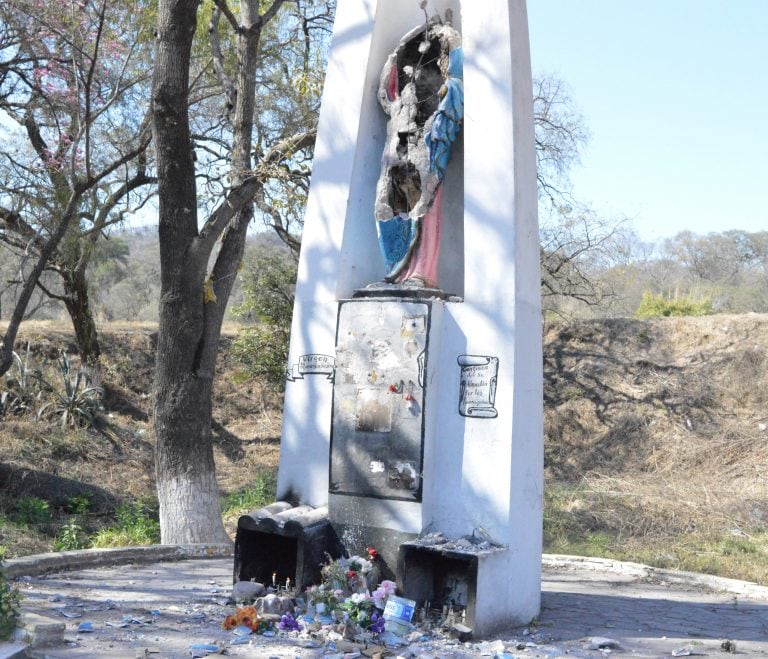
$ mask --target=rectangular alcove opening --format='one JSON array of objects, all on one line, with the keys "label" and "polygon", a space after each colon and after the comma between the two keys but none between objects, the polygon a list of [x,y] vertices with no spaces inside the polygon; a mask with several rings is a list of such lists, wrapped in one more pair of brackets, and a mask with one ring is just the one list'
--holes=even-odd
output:
[{"label": "rectangular alcove opening", "polygon": [[489,549],[464,551],[437,546],[424,545],[416,541],[400,545],[398,557],[397,582],[405,597],[415,600],[419,608],[429,603],[429,610],[452,609],[462,622],[481,635],[487,627],[487,621],[480,619],[477,606],[478,596],[478,584],[486,576],[485,572],[494,569],[495,561],[506,548],[494,547]]},{"label": "rectangular alcove opening", "polygon": [[294,585],[297,581],[297,574],[299,543],[297,538],[247,529],[238,528],[235,546],[234,575],[235,581],[247,581],[252,580],[269,587],[273,582],[273,573],[275,576],[275,583],[283,585],[288,577]]},{"label": "rectangular alcove opening", "polygon": [[[350,177],[342,239],[340,266],[336,290],[337,301],[347,298],[356,290],[383,279],[385,272],[384,260],[379,250],[374,212],[376,201],[376,190],[387,140],[387,114],[381,106],[377,92],[382,71],[388,57],[398,46],[400,39],[412,29],[424,24],[424,14],[413,0],[389,0],[378,2],[363,88],[348,89],[350,104],[362,94],[357,130],[359,137],[354,148],[354,166]],[[442,216],[439,243],[439,266],[438,287],[448,294],[463,299],[465,286],[464,177],[463,129],[453,144],[452,154],[443,180]],[[448,0],[439,7],[440,14],[445,19],[445,9],[453,9],[453,26],[461,33],[461,3],[457,0]],[[347,116],[345,122],[354,123],[354,118]]]}]

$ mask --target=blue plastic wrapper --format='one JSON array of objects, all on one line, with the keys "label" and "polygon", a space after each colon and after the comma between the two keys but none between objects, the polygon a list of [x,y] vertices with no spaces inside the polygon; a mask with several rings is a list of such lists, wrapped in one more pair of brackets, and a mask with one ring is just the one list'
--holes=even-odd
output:
[{"label": "blue plastic wrapper", "polygon": [[212,644],[207,644],[201,643],[199,644],[194,644],[189,648],[191,653],[192,657],[205,657],[212,653],[217,653],[220,651],[220,647],[216,645]]}]

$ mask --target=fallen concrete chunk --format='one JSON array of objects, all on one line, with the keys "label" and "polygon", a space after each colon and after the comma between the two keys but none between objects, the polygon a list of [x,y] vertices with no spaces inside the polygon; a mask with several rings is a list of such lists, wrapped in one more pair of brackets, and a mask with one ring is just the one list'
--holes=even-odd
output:
[{"label": "fallen concrete chunk", "polygon": [[465,642],[471,638],[473,630],[465,625],[460,623],[454,623],[448,631],[448,633],[451,637],[455,638],[461,642]]},{"label": "fallen concrete chunk", "polygon": [[21,638],[17,639],[28,643],[33,647],[44,645],[62,644],[64,640],[65,623],[46,617],[37,614],[25,612],[21,614],[17,626],[17,634]]},{"label": "fallen concrete chunk", "polygon": [[698,651],[696,647],[692,645],[687,645],[676,649],[672,651],[672,656],[675,657],[691,656],[700,655],[704,655],[704,652]]},{"label": "fallen concrete chunk", "polygon": [[504,643],[500,640],[496,640],[494,641],[485,641],[477,645],[478,650],[482,656],[494,656],[498,653],[503,653],[505,649]]},{"label": "fallen concrete chunk", "polygon": [[620,649],[621,647],[618,641],[606,637],[595,636],[582,639],[582,643],[586,643],[585,649],[590,650],[615,649]]},{"label": "fallen concrete chunk", "polygon": [[238,581],[233,586],[231,598],[234,602],[241,602],[252,603],[256,598],[264,596],[267,592],[265,586],[261,583],[249,581]]}]

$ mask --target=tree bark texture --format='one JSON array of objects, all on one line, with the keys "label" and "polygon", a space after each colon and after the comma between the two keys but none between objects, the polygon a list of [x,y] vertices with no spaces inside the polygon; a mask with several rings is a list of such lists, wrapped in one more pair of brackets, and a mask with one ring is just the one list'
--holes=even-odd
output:
[{"label": "tree bark texture", "polygon": [[[262,184],[254,175],[251,162],[253,123],[256,104],[256,69],[262,27],[275,16],[286,0],[273,0],[263,14],[259,14],[260,0],[241,0],[236,38],[238,58],[235,107],[232,117],[232,142],[229,193],[198,232],[193,152],[187,115],[190,52],[199,0],[160,0],[157,45],[153,86],[153,127],[157,152],[161,270],[160,321],[155,386],[156,473],[160,506],[161,536],[164,543],[210,542],[227,540],[221,519],[212,448],[211,421],[211,399],[220,332],[226,306],[244,250],[247,227],[253,216],[253,200]],[[209,271],[209,264],[217,239],[221,246]]]},{"label": "tree bark texture", "polygon": [[156,473],[160,509],[161,539],[162,543],[229,542],[222,523],[212,446],[211,425],[211,404],[213,369],[201,369],[201,360],[205,347],[205,321],[203,293],[207,256],[198,249],[195,173],[189,127],[188,97],[190,54],[199,0],[161,0],[158,10],[158,29],[152,101],[153,129],[157,156],[161,269],[161,297],[155,385],[154,427],[156,438]]},{"label": "tree bark texture", "polygon": [[66,273],[64,284],[64,293],[63,300],[73,325],[82,365],[90,368],[99,369],[100,347],[97,330],[91,310],[85,268],[77,268],[74,270]]}]

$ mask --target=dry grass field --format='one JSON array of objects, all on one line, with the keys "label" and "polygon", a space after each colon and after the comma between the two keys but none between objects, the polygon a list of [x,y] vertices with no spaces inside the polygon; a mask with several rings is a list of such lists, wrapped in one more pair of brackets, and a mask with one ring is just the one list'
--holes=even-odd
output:
[{"label": "dry grass field", "polygon": [[723,574],[768,583],[768,401],[768,318],[759,315],[715,316],[708,317],[597,321],[550,324],[545,333],[545,376],[547,513],[546,542],[551,551],[609,556],[664,566]]},{"label": "dry grass field", "polygon": [[[768,317],[759,315],[717,316],[636,321],[628,319],[547,323],[545,327],[545,551],[597,555],[744,578],[768,584],[768,358]],[[74,518],[84,534],[93,534],[114,524],[116,507],[127,501],[140,502],[150,511],[155,503],[151,429],[149,422],[156,325],[122,322],[102,325],[104,406],[95,429],[72,429],[36,419],[34,412],[0,417],[0,542],[9,556],[51,549]],[[218,476],[230,529],[240,511],[269,496],[279,452],[280,396],[249,377],[227,350],[238,327],[231,325],[223,334],[214,405],[214,436]],[[21,355],[29,343],[31,360],[53,381],[58,350],[75,350],[71,331],[65,323],[32,322],[24,324],[16,349]],[[18,516],[20,503],[36,497],[49,503],[50,515],[36,521]],[[88,509],[73,513],[73,502],[84,492],[89,498]]]}]

